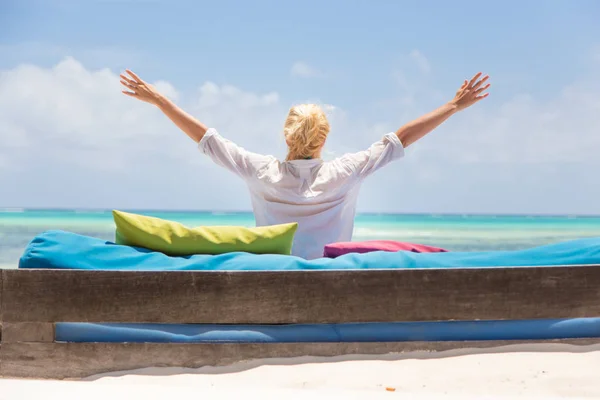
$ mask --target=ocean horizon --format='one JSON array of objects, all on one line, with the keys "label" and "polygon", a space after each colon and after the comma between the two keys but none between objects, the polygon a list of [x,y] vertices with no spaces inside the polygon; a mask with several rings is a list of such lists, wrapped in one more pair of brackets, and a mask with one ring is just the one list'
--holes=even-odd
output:
[{"label": "ocean horizon", "polygon": [[[381,239],[396,240],[442,247],[452,251],[463,251],[516,250],[580,238],[600,236],[600,215],[501,214],[451,213],[409,213],[361,212],[355,217],[354,241]],[[48,230],[62,230],[113,241],[115,228],[112,216],[112,209],[89,209],[0,207],[0,268],[17,268],[18,261],[27,245],[36,235]],[[223,211],[125,209],[120,210],[176,221],[189,226],[219,225],[255,226],[253,212],[241,210]]]}]

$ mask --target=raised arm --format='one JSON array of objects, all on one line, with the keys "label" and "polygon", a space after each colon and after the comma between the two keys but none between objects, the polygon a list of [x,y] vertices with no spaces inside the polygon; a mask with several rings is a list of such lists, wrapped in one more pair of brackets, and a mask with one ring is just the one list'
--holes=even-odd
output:
[{"label": "raised arm", "polygon": [[151,85],[139,78],[136,74],[129,70],[125,70],[129,76],[120,74],[121,84],[128,89],[122,92],[127,95],[157,106],[170,120],[193,140],[198,143],[203,137],[207,131],[208,127],[186,112],[160,93]]},{"label": "raised arm", "polygon": [[161,111],[183,131],[198,144],[199,149],[217,164],[246,179],[255,178],[259,170],[276,160],[272,157],[250,152],[221,136],[214,128],[210,129],[205,125],[184,111],[160,93],[151,85],[145,82],[129,70],[125,70],[129,76],[120,74],[121,84],[127,88],[122,93],[157,106]]},{"label": "raised arm", "polygon": [[483,92],[490,87],[490,83],[483,85],[489,78],[487,75],[481,79],[482,73],[478,73],[469,81],[465,80],[453,99],[439,108],[408,123],[397,130],[396,134],[405,148],[421,138],[436,128],[454,114],[472,105],[489,95]]}]

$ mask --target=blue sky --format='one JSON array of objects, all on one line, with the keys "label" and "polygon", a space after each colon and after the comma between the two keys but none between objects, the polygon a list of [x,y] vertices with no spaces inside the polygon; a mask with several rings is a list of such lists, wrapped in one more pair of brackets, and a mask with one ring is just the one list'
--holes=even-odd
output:
[{"label": "blue sky", "polygon": [[362,211],[542,213],[600,214],[597,154],[600,147],[600,6],[597,1],[301,1],[234,1],[128,0],[62,1],[0,0],[0,188],[0,207],[51,207],[221,209],[250,209],[243,184],[206,161],[191,142],[154,109],[120,95],[117,74],[127,66],[158,85],[186,109],[250,150],[285,156],[280,129],[290,104],[312,100],[328,107],[333,128],[327,150],[330,157],[363,148],[393,129],[450,99],[462,80],[481,70],[491,75],[491,97],[458,115],[408,150],[407,158],[385,168],[364,185],[359,206]]}]

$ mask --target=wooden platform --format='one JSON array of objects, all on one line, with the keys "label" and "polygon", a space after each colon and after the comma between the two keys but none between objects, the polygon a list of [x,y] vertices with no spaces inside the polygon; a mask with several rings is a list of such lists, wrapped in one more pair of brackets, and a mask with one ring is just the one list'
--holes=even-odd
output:
[{"label": "wooden platform", "polygon": [[[11,377],[60,378],[82,377],[104,372],[154,366],[197,367],[207,365],[222,365],[258,358],[361,354],[374,355],[421,350],[437,351],[468,347],[491,347],[518,343],[513,341],[455,342],[208,344],[110,343],[55,343],[54,326],[55,322],[132,322],[165,323],[264,324],[476,320],[500,320],[590,317],[600,317],[600,265],[594,266],[394,270],[243,272],[121,272],[65,270],[0,270],[0,321],[2,325],[0,353],[0,376]],[[582,345],[600,343],[600,337],[537,342],[560,342]]]}]

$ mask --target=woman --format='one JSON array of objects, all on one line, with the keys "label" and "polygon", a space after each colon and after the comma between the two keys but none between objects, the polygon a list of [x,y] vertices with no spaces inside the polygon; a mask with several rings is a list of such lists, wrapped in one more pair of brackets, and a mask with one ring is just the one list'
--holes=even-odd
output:
[{"label": "woman", "polygon": [[332,161],[322,161],[321,155],[330,127],[324,112],[315,104],[302,104],[291,108],[284,125],[283,130],[288,148],[288,154],[285,161],[279,161],[275,157],[249,152],[224,138],[214,129],[208,127],[184,111],[131,71],[127,70],[127,75],[120,74],[121,84],[125,86],[124,94],[157,106],[169,119],[198,144],[200,150],[207,155],[216,163],[243,178],[248,185],[257,226],[262,226],[294,222],[298,223],[292,254],[308,259],[321,258],[325,244],[342,241],[350,241],[352,237],[356,205],[360,186],[366,177],[390,162],[404,156],[404,149],[430,132],[455,113],[468,107],[488,96],[485,90],[491,85],[485,83],[489,77],[478,73],[469,81],[465,81],[451,101],[435,110],[403,126],[394,133],[389,133],[365,150],[351,154],[346,154]]}]

